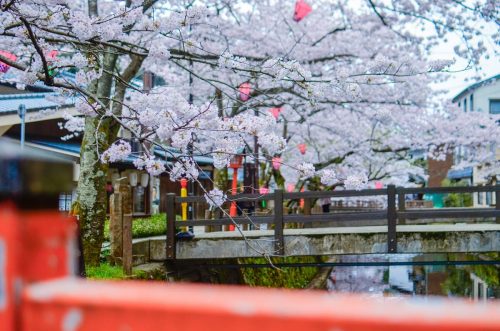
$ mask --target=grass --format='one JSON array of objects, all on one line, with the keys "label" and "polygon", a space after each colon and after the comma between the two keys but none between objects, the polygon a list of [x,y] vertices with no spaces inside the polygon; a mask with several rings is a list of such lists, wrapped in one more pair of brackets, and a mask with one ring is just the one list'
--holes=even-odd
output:
[{"label": "grass", "polygon": [[122,267],[116,266],[112,266],[106,263],[102,263],[99,267],[87,267],[86,270],[87,278],[94,279],[123,279],[126,277],[123,273]]},{"label": "grass", "polygon": [[[163,214],[155,214],[150,217],[146,218],[138,218],[133,220],[132,229],[132,234],[133,238],[141,238],[153,236],[157,236],[166,234],[166,216],[163,212]],[[104,237],[106,241],[109,241],[109,220],[106,220],[104,231]]]},{"label": "grass", "polygon": [[86,274],[88,279],[101,280],[118,280],[131,279],[129,278],[136,279],[144,279],[144,271],[133,271],[133,274],[130,278],[123,274],[123,270],[121,266],[112,266],[107,263],[102,263],[97,267],[86,267]]}]

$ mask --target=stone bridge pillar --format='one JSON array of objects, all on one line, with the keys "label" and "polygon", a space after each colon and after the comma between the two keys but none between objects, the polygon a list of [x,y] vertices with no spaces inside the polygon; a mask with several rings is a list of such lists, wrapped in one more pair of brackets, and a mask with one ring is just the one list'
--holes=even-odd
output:
[{"label": "stone bridge pillar", "polygon": [[132,255],[132,230],[131,226],[132,220],[132,198],[130,186],[122,183],[117,183],[114,187],[114,192],[110,197],[110,245],[110,264],[124,265],[124,270],[127,274],[131,273]]}]

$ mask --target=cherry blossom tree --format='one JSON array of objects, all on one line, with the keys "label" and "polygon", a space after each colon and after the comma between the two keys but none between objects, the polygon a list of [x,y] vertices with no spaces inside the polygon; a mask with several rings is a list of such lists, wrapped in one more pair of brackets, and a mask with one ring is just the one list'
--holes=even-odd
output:
[{"label": "cherry blossom tree", "polygon": [[[16,59],[0,54],[0,61],[12,67],[19,87],[39,81],[59,91],[62,97],[74,96],[80,117],[69,117],[65,127],[83,134],[80,177],[78,185],[79,216],[87,264],[98,264],[106,209],[105,181],[109,163],[125,158],[131,153],[130,145],[119,137],[120,128],[128,131],[146,147],[134,165],[155,175],[168,171],[173,181],[183,175],[195,181],[199,172],[190,152],[213,155],[215,168],[227,167],[230,156],[245,147],[263,163],[278,155],[289,167],[282,172],[290,181],[318,176],[327,186],[342,182],[348,187],[360,188],[369,179],[404,177],[409,151],[422,148],[438,158],[459,143],[481,152],[499,136],[487,133],[498,129],[486,115],[473,119],[431,103],[432,92],[428,86],[433,74],[447,70],[452,60],[427,61],[423,55],[426,49],[444,40],[449,33],[459,33],[462,41],[456,48],[457,56],[467,58],[471,66],[477,64],[486,51],[483,43],[475,41],[481,30],[479,23],[499,24],[494,0],[471,6],[461,1],[361,1],[354,5],[349,1],[314,0],[313,11],[300,20],[294,19],[292,4],[283,0],[254,1],[246,0],[230,1],[90,0],[84,1],[48,0],[1,0],[0,5],[0,39],[2,47],[16,54]],[[149,152],[151,144],[163,148],[167,143],[182,151],[171,169]],[[167,83],[150,90],[144,90],[130,82],[145,71],[153,72]],[[217,189],[207,193],[208,202],[218,207],[225,199],[224,193]],[[296,146],[306,142],[308,149],[304,155],[298,152]],[[463,136],[453,129],[465,124],[467,132]],[[76,73],[73,80],[62,74],[68,71]],[[271,108],[282,109],[275,120]],[[483,152],[481,161],[492,157]],[[415,30],[428,29],[423,36]],[[282,174],[274,172],[276,182]],[[59,57],[50,56],[55,49]]]}]

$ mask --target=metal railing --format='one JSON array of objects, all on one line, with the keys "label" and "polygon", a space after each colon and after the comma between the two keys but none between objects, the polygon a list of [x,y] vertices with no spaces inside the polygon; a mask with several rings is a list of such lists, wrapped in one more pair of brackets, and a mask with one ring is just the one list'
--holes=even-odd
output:
[{"label": "metal railing", "polygon": [[[308,224],[315,222],[352,222],[352,226],[359,226],[361,220],[385,220],[387,227],[387,241],[388,253],[397,253],[397,239],[396,224],[406,224],[406,220],[431,219],[495,218],[495,223],[500,223],[500,186],[439,187],[435,188],[407,188],[390,185],[384,189],[372,189],[362,190],[287,192],[277,190],[269,194],[240,194],[228,197],[228,204],[232,201],[274,201],[274,211],[273,215],[261,216],[247,215],[243,217],[193,220],[180,221],[176,220],[176,205],[183,203],[195,203],[206,202],[204,196],[179,197],[172,193],[167,194],[166,215],[167,220],[166,259],[176,259],[176,228],[190,226],[225,226],[233,224],[238,227],[251,224],[255,225],[270,224],[274,232],[274,248],[277,255],[284,255],[284,230],[287,225],[293,223]],[[477,192],[495,192],[496,208],[455,208],[429,209],[423,208],[407,209],[405,198],[407,194],[474,193]],[[387,199],[386,207],[378,210],[347,212],[339,212],[320,214],[311,214],[311,201],[326,197],[335,198],[362,197],[383,197]],[[304,209],[303,214],[284,214],[284,202],[288,200],[299,200],[304,199]]]}]

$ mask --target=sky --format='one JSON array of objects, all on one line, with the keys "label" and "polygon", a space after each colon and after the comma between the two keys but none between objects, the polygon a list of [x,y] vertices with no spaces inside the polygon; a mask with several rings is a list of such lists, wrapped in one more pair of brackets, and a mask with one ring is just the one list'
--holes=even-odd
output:
[{"label": "sky", "polygon": [[[500,74],[500,45],[495,45],[493,40],[485,38],[481,39],[485,42],[489,57],[483,56],[479,64],[480,69],[477,67],[462,71],[467,65],[467,61],[456,56],[453,50],[454,45],[459,41],[457,37],[455,41],[451,37],[449,42],[436,46],[428,55],[430,59],[455,59],[456,63],[449,69],[452,71],[461,71],[447,74],[448,81],[435,83],[430,85],[435,89],[448,91],[443,96],[450,99],[475,82]],[[491,24],[486,31],[490,33],[499,28]],[[477,76],[481,77],[478,81]],[[497,53],[495,56],[495,50]]]},{"label": "sky", "polygon": [[[456,59],[455,64],[448,70],[453,71],[460,71],[446,74],[447,80],[444,82],[436,82],[430,85],[433,89],[447,91],[438,99],[451,99],[470,85],[484,79],[500,74],[500,44],[495,44],[491,38],[486,37],[498,32],[499,27],[494,23],[483,23],[485,27],[484,35],[477,38],[474,42],[481,40],[485,43],[485,47],[487,48],[489,57],[488,59],[483,56],[479,64],[480,68],[477,67],[466,70],[462,70],[467,67],[467,61],[457,57],[454,51],[454,46],[463,42],[458,35],[446,35],[447,41],[433,48],[430,53],[427,53],[428,58],[432,60],[437,59]],[[357,10],[367,9],[365,0],[350,0],[348,5]],[[427,34],[434,33],[433,27],[429,24],[422,33]],[[475,0],[467,0],[469,5],[473,4]],[[419,27],[416,31],[420,31]]]}]

